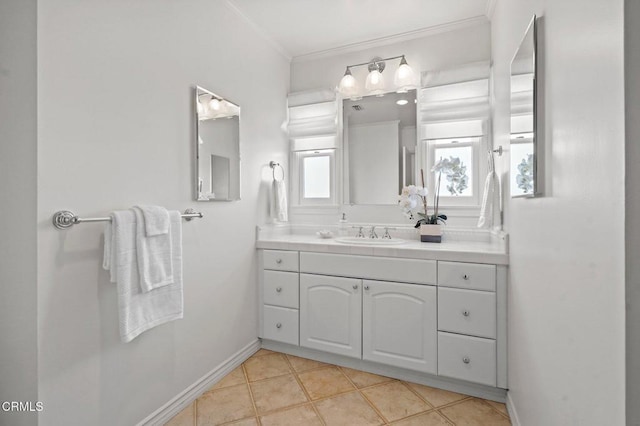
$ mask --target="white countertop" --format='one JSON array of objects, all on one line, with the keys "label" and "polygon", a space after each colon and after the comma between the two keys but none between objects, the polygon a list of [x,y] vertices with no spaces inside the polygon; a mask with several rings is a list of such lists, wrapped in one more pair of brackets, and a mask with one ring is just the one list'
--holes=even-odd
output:
[{"label": "white countertop", "polygon": [[451,238],[447,242],[447,236],[443,237],[443,243],[423,243],[416,239],[408,239],[402,244],[388,246],[359,244],[348,244],[337,242],[334,238],[324,239],[312,233],[293,233],[289,230],[277,232],[265,232],[264,228],[258,228],[258,238],[256,244],[257,249],[265,249],[303,251],[327,253],[392,257],[480,263],[486,263],[504,265],[508,264],[507,240],[506,235],[496,236],[490,239],[470,241],[459,238]]}]

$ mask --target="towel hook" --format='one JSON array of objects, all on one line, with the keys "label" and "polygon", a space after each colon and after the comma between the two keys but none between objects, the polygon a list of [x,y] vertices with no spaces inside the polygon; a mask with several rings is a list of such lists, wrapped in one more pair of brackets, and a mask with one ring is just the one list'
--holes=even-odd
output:
[{"label": "towel hook", "polygon": [[275,175],[276,167],[280,167],[280,168],[282,172],[282,180],[284,181],[285,176],[285,172],[283,167],[278,163],[274,161],[270,161],[269,165],[272,169],[272,172],[273,180],[277,180]]},{"label": "towel hook", "polygon": [[503,148],[500,144],[497,149],[492,150],[491,152],[496,153],[499,155],[497,156],[502,156],[503,152]]}]

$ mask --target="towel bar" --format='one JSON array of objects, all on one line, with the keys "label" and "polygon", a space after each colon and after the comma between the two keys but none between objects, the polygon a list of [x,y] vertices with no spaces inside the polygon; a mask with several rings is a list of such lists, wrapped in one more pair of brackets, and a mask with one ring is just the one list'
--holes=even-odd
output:
[{"label": "towel bar", "polygon": [[[100,222],[111,221],[111,217],[81,218],[77,216],[71,211],[63,210],[55,213],[52,219],[53,225],[58,229],[66,229],[76,224],[87,222]],[[185,210],[181,217],[190,222],[194,218],[202,218],[203,214],[190,208]]]}]

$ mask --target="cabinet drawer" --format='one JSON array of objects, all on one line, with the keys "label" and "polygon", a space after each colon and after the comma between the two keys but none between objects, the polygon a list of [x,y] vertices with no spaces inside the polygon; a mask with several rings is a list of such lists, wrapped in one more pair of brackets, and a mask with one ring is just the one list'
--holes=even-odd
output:
[{"label": "cabinet drawer", "polygon": [[290,344],[294,345],[298,345],[299,328],[298,315],[298,310],[294,309],[269,306],[263,306],[263,331],[262,336],[263,338]]},{"label": "cabinet drawer", "polygon": [[409,259],[380,257],[300,252],[300,259],[301,272],[325,275],[329,275],[387,281],[427,284],[436,284],[436,262],[432,260]]},{"label": "cabinet drawer", "polygon": [[491,291],[495,291],[496,285],[496,265],[493,265],[438,261],[438,284],[439,286]]},{"label": "cabinet drawer", "polygon": [[263,273],[263,302],[264,304],[298,309],[299,300],[299,287],[298,282],[299,278],[299,274],[294,272],[284,272],[265,270]]},{"label": "cabinet drawer", "polygon": [[264,269],[272,270],[289,271],[297,272],[299,270],[298,251],[265,250],[263,252],[263,265]]},{"label": "cabinet drawer", "polygon": [[438,375],[479,383],[491,386],[496,386],[496,344],[495,340],[438,332]]},{"label": "cabinet drawer", "polygon": [[481,337],[492,338],[496,338],[496,294],[492,292],[446,288],[441,288],[438,288],[438,330],[471,335]]}]

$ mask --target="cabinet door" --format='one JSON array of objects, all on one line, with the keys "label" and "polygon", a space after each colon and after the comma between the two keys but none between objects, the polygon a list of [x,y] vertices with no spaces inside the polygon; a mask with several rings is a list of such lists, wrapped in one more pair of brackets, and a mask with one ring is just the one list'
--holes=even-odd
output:
[{"label": "cabinet door", "polygon": [[361,358],[361,280],[346,278],[305,274],[300,274],[300,346],[316,349],[357,358]]},{"label": "cabinet door", "polygon": [[436,288],[432,286],[363,280],[363,359],[434,374],[437,372],[437,331]]}]

